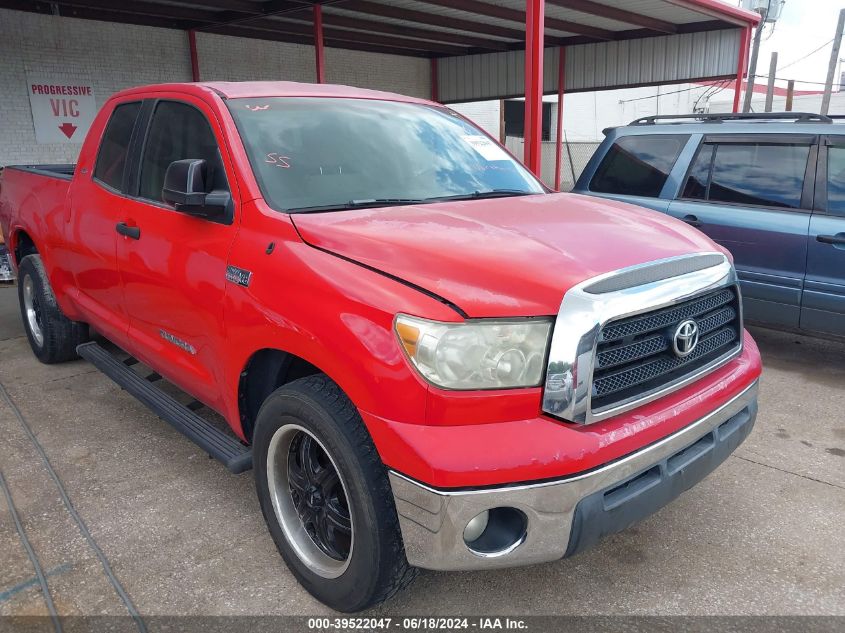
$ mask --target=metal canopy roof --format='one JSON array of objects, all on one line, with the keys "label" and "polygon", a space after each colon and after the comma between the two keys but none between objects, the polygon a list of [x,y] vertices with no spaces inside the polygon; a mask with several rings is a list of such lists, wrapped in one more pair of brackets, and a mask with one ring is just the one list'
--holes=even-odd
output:
[{"label": "metal canopy roof", "polygon": [[[525,37],[525,0],[322,0],[325,46],[410,56],[435,58],[523,49]],[[23,0],[0,0],[0,7],[62,16],[205,32],[309,45],[314,43],[311,6],[316,2],[304,0],[127,0],[117,4],[109,0],[59,0],[52,2],[31,2]],[[548,47],[639,39],[670,34],[683,34],[751,26],[759,21],[759,16],[716,0],[546,0],[545,42]]]}]

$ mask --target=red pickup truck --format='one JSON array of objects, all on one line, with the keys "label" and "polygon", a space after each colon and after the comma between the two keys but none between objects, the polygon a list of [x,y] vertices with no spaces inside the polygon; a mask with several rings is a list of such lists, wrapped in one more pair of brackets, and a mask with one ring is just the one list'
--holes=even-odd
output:
[{"label": "red pickup truck", "polygon": [[[126,90],[108,100],[96,118],[75,165],[7,167],[0,182],[0,223],[18,273],[21,310],[32,351],[46,364],[83,356],[235,473],[254,467],[257,492],[269,530],[291,571],[315,597],[341,612],[359,610],[385,600],[414,577],[416,568],[447,570],[485,569],[560,560],[650,514],[705,477],[743,441],[754,423],[761,363],[756,345],[743,328],[737,277],[728,254],[694,229],[672,218],[616,202],[551,192],[483,131],[446,107],[423,100],[339,86],[261,82],[158,85]],[[194,399],[186,403],[160,387],[162,376]],[[215,426],[207,410],[221,414],[231,429]]]}]

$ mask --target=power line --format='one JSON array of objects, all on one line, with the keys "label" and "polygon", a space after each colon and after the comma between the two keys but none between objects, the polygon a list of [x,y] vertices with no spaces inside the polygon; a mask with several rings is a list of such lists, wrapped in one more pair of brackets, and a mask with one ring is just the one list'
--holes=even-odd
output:
[{"label": "power line", "polygon": [[[822,82],[801,80],[785,78],[776,76],[774,81],[795,81],[795,83],[803,84],[820,85],[826,85],[826,82]],[[768,76],[758,75],[757,78],[760,79],[768,79]]]},{"label": "power line", "polygon": [[780,67],[776,70],[780,71],[790,67],[804,60],[825,48],[833,42],[833,38],[816,49],[800,58],[790,63]]},{"label": "power line", "polygon": [[709,89],[720,85],[721,83],[733,81],[732,79],[728,79],[710,84],[705,84],[697,85],[687,88],[659,94],[660,95],[652,95],[644,97],[622,100],[618,103],[628,103],[642,100],[653,99],[659,96],[660,97],[687,92],[698,89]]}]

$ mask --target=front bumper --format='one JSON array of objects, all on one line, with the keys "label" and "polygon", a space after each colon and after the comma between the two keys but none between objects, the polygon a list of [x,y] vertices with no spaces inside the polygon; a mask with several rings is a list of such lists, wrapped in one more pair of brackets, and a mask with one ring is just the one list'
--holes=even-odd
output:
[{"label": "front bumper", "polygon": [[[390,478],[408,561],[418,567],[440,570],[467,570],[517,566],[557,560],[589,547],[604,535],[619,531],[654,512],[703,479],[731,454],[748,435],[756,418],[758,385],[756,381],[743,391],[714,411],[671,435],[642,449],[594,470],[551,482],[472,490],[435,490],[391,470]],[[462,536],[467,523],[481,512],[493,508],[514,508],[525,516],[525,530],[520,534],[514,534],[513,542],[499,551],[480,553],[470,550]]]}]

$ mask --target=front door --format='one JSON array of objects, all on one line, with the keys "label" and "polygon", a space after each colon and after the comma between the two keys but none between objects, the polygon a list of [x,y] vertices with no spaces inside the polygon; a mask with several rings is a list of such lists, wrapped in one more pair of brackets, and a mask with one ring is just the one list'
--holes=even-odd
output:
[{"label": "front door", "polygon": [[816,137],[809,135],[714,135],[704,138],[677,199],[669,207],[670,214],[696,227],[732,253],[741,283],[745,316],[748,320],[782,326],[798,327],[807,252],[807,237],[810,221],[815,163]]},{"label": "front door", "polygon": [[827,136],[820,150],[816,190],[816,208],[811,219],[808,240],[807,271],[801,313],[801,327],[808,330],[845,335],[845,136]]},{"label": "front door", "polygon": [[135,176],[135,197],[122,208],[122,231],[118,239],[117,253],[123,284],[125,305],[130,317],[129,338],[139,357],[166,378],[206,404],[221,410],[224,379],[221,362],[223,339],[223,301],[225,292],[227,257],[237,229],[237,209],[226,220],[214,221],[177,212],[161,198],[165,172],[173,160],[202,159],[206,161],[206,189],[211,190],[229,189],[234,180],[219,126],[213,114],[201,100],[174,95],[174,99],[161,98],[153,107]]}]

